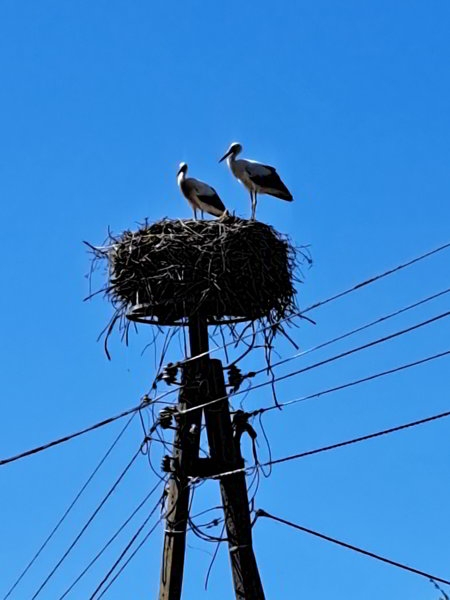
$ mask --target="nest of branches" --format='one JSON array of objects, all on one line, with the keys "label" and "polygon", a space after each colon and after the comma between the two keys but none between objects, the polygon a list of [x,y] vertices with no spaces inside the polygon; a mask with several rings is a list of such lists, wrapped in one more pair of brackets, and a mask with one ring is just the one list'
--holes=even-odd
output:
[{"label": "nest of branches", "polygon": [[231,324],[241,321],[259,322],[264,326],[273,325],[275,334],[278,323],[296,313],[295,285],[299,280],[299,263],[309,259],[303,251],[294,247],[287,237],[278,233],[273,227],[258,221],[251,221],[229,216],[221,220],[174,220],[164,219],[151,224],[144,224],[134,231],[125,231],[118,236],[110,234],[104,247],[92,247],[96,258],[106,259],[108,266],[108,283],[103,290],[115,309],[115,314],[109,327],[108,334],[119,319],[123,326],[127,319],[142,320],[160,325],[182,325],[190,316],[199,315],[212,324]]}]

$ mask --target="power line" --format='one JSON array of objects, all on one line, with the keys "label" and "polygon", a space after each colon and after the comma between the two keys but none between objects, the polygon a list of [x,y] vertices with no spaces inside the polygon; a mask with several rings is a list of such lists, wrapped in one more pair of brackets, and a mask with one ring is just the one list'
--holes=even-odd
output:
[{"label": "power line", "polygon": [[[257,333],[298,316],[300,316],[317,308],[342,297],[367,285],[414,264],[430,256],[450,247],[450,242],[437,248],[385,272],[361,282],[343,291],[311,305],[305,309],[275,323],[254,331]],[[145,407],[149,403],[136,406],[81,430],[50,442],[46,444],[33,448],[5,459],[0,459],[0,467],[10,463],[43,451],[71,440],[84,434],[102,427],[131,414]],[[233,341],[205,352],[179,362],[178,364],[183,364],[211,354],[236,343]],[[356,331],[350,332],[341,337],[329,341],[317,347],[304,352],[304,354],[308,353],[337,341],[355,333]],[[446,294],[448,289],[407,308],[399,310],[398,314],[441,295]],[[161,401],[161,398],[176,392],[178,390],[170,390],[150,402],[157,403]],[[241,338],[242,340],[253,336],[253,333]],[[260,387],[274,383],[272,381],[265,384],[260,384]],[[371,326],[371,324],[362,327],[365,328]]]},{"label": "power line", "polygon": [[450,416],[450,411],[446,411],[435,415],[418,420],[410,422],[394,427],[355,438],[316,449],[273,460],[262,465],[262,466],[266,466],[278,464],[321,453],[351,445],[386,435],[429,423]]},{"label": "power line", "polygon": [[[284,322],[292,320],[293,318],[300,317],[315,309],[323,306],[329,303],[345,296],[364,287],[402,270],[450,247],[450,241],[432,250],[422,254],[408,261],[386,271],[362,281],[354,285],[321,301],[315,303],[302,310],[294,312],[293,314],[256,330],[252,333],[242,337],[241,340],[247,339],[252,337],[256,334],[277,326]],[[233,341],[209,350],[178,362],[179,365],[195,360],[204,356],[209,355],[236,343],[237,342]]]},{"label": "power line", "polygon": [[134,543],[137,538],[145,527],[153,515],[160,504],[159,500],[146,518],[133,535],[127,544],[124,549],[114,563],[95,590],[89,598],[89,600],[93,600],[97,594],[108,580],[116,568],[120,563],[131,547]]},{"label": "power line", "polygon": [[418,262],[450,247],[450,242],[448,242],[433,250],[427,252],[406,262],[388,270],[380,274],[366,280],[330,297],[325,300],[312,305],[300,313],[303,314],[328,303],[345,296],[372,283],[406,268]]},{"label": "power line", "polygon": [[4,597],[4,600],[8,598],[29,570],[65,520],[81,496],[113,450],[131,423],[135,415],[133,414],[119,433],[107,451],[74,498],[64,513],[40,547]]},{"label": "power line", "polygon": [[71,440],[84,434],[100,428],[106,425],[123,418],[131,414],[144,407],[143,404],[126,410],[119,414],[99,422],[76,432],[52,441],[48,443],[22,452],[16,455],[0,460],[0,466],[3,466],[21,459],[43,451]]},{"label": "power line", "polygon": [[58,600],[63,600],[67,595],[75,586],[95,563],[102,555],[111,544],[119,535],[128,524],[146,503],[161,484],[163,482],[158,481],[154,487],[147,494],[144,498],[137,506],[129,516],[122,524],[116,532],[109,539],[95,556],[59,598]]},{"label": "power line", "polygon": [[[386,429],[333,444],[291,455],[277,459],[270,460],[264,463],[259,463],[259,467],[271,466],[291,461],[326,452],[376,438],[425,424],[450,416],[450,411],[446,411],[426,418],[405,423],[401,425]],[[255,466],[244,467],[230,471],[224,472],[205,478],[216,479],[242,472],[250,472],[254,470]]]},{"label": "power line", "polygon": [[[360,351],[370,348],[418,329],[431,324],[439,320],[450,316],[450,310],[427,320],[364,344],[315,363],[284,375],[273,378],[269,381],[263,382],[252,387],[251,391],[253,392],[261,388],[306,372],[348,356]],[[215,399],[206,403],[183,409],[178,409],[180,414],[185,414],[192,411],[199,410],[224,400],[224,397]],[[234,393],[233,398],[248,391],[242,390]],[[274,408],[278,408],[284,404],[278,402]]]},{"label": "power line", "polygon": [[[267,386],[337,360],[362,350],[387,341],[425,326],[450,315],[450,311],[443,313],[425,321],[376,340],[354,348],[304,368],[253,386],[251,390],[252,392],[263,387]],[[8,458],[0,460],[0,466],[2,466],[48,449],[57,445],[64,443],[91,431],[95,430],[140,410],[151,404],[158,403],[160,398],[177,390],[172,390],[147,403],[138,405],[109,418],[76,432],[45,444],[28,450]],[[199,410],[224,400],[225,397],[215,399],[201,405],[186,409],[178,409],[179,414],[184,414],[195,410]],[[237,391],[233,396],[237,396],[241,394],[248,393],[248,390]],[[279,403],[273,407],[270,407],[264,410],[285,405],[284,403]],[[419,361],[419,364],[424,361]]]},{"label": "power line", "polygon": [[[304,356],[342,340],[368,329],[373,326],[381,323],[415,308],[440,297],[450,292],[450,287],[444,290],[429,296],[414,303],[401,308],[397,310],[342,334],[303,351],[297,353],[291,356],[271,364],[272,369]],[[260,369],[252,372],[252,377],[253,377],[268,370],[266,366]]]},{"label": "power line", "polygon": [[46,450],[69,441],[90,432],[137,412],[151,405],[159,403],[165,404],[160,399],[164,397],[177,391],[178,390],[170,390],[153,399],[146,398],[139,404],[118,414],[103,420],[76,432],[57,439],[47,443],[30,449],[4,459],[0,459],[0,467]]},{"label": "power line", "polygon": [[35,600],[51,578],[78,542],[86,530],[90,525],[109,498],[113,493],[131,467],[141,452],[141,444],[138,449],[129,462],[95,510],[65,552],[41,584],[38,589],[32,597],[31,600]]},{"label": "power line", "polygon": [[[446,312],[409,327],[356,347],[310,365],[284,375],[274,378],[271,382],[279,382],[305,372],[312,370],[316,368],[335,361],[361,351],[391,340],[431,324],[446,317],[450,316],[450,311],[446,311]],[[271,383],[270,381],[253,386],[252,391]]]},{"label": "power line", "polygon": [[398,568],[447,585],[450,585],[450,581],[436,576],[393,560],[382,556],[361,548],[326,535],[273,515],[261,509],[257,510],[257,517],[264,517],[296,529],[332,543],[370,557],[382,562],[389,564]]},{"label": "power line", "polygon": [[125,569],[137,553],[142,547],[146,542],[155,530],[162,519],[158,519],[149,531],[144,537],[119,570],[98,597],[97,600],[100,600]]},{"label": "power line", "polygon": [[446,351],[436,354],[408,363],[362,378],[341,385],[326,389],[320,392],[304,396],[279,404],[278,406],[274,405],[258,409],[250,414],[254,415],[262,414],[279,407],[288,406],[322,396],[358,385],[381,377],[399,372],[440,358],[446,356],[450,355],[450,350],[446,350]]}]

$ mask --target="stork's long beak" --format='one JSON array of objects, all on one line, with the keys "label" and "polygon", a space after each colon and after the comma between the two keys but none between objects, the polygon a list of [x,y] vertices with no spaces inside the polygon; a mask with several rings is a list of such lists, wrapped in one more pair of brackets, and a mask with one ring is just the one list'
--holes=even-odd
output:
[{"label": "stork's long beak", "polygon": [[225,160],[232,152],[230,150],[226,152],[219,161],[219,163]]}]

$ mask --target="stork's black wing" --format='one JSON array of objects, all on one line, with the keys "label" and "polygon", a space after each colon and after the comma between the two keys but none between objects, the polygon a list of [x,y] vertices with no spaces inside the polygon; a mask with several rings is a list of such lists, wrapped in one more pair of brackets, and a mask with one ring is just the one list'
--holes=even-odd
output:
[{"label": "stork's black wing", "polygon": [[200,192],[202,191],[197,191],[197,196],[200,201],[205,204],[223,213],[226,209],[224,205],[219,196],[214,188],[210,187],[208,193]]},{"label": "stork's black wing", "polygon": [[293,200],[292,195],[279,176],[275,168],[270,166],[257,163],[251,163],[245,167],[250,179],[256,184],[256,185],[266,189],[268,194],[287,200]]}]

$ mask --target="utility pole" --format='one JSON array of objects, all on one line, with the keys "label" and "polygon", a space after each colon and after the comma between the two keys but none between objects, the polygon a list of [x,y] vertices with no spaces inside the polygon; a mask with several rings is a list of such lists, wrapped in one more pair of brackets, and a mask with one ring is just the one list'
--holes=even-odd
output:
[{"label": "utility pole", "polygon": [[[252,545],[252,529],[250,517],[246,480],[244,471],[220,478],[220,487],[226,527],[230,559],[236,600],[264,600],[264,593]],[[240,450],[240,436],[233,431],[221,360],[211,360],[211,399],[224,398],[205,409],[205,418],[211,458],[222,473],[238,469],[244,466]]]},{"label": "utility pole", "polygon": [[[203,409],[178,414],[172,461],[172,475],[169,485],[161,580],[159,600],[181,600],[187,524],[189,516],[189,477],[215,475],[240,468],[244,465],[240,451],[240,435],[234,435],[222,367],[220,360],[212,360],[206,355],[184,364],[179,404],[181,409],[192,408],[222,398],[204,409],[210,457],[199,459],[200,433]],[[252,546],[252,534],[245,474],[243,472],[219,478],[236,600],[264,600],[264,594]],[[206,320],[194,315],[189,322],[190,355],[194,357],[208,352],[208,328]]]},{"label": "utility pole", "polygon": [[[173,472],[168,485],[167,508],[159,600],[179,600],[181,597],[185,555],[186,533],[189,514],[189,503],[190,495],[189,476],[193,471],[194,464],[199,457],[202,410],[189,412],[185,414],[181,413],[177,416],[177,425],[173,448],[172,461]],[[183,410],[200,404],[201,400],[196,384],[199,380],[199,376],[207,364],[208,355],[184,364],[182,379],[182,385],[179,397],[179,407]],[[189,324],[189,336],[191,356],[197,356],[209,351],[207,323],[199,317],[191,317]]]}]

